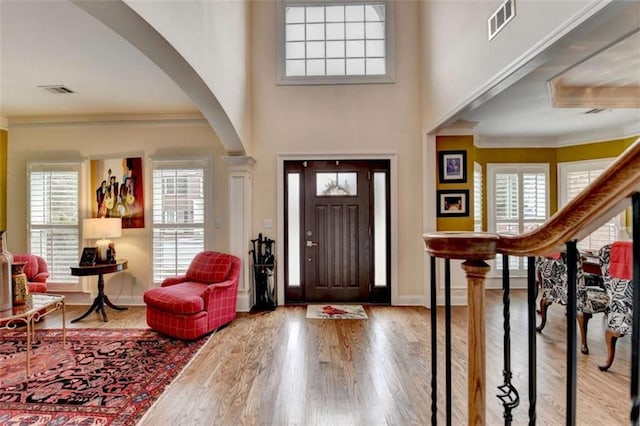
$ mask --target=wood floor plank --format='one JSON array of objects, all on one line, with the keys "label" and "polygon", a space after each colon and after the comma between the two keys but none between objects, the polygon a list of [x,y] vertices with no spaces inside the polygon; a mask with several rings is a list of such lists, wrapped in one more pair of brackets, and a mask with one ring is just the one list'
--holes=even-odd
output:
[{"label": "wood floor plank", "polygon": [[[429,310],[418,307],[365,306],[369,320],[307,320],[305,306],[291,306],[260,314],[242,314],[228,326],[216,332],[198,355],[148,412],[142,425],[430,425],[431,360]],[[616,360],[608,373],[599,372],[597,366],[606,356],[602,315],[596,315],[589,324],[590,356],[578,354],[577,425],[623,425],[628,423],[629,408],[630,336],[619,339]],[[538,425],[564,424],[566,321],[563,306],[551,305],[545,331],[537,336],[538,395],[537,402]],[[502,405],[495,395],[502,380],[502,304],[500,291],[488,290],[486,299],[487,369],[487,424],[502,424]],[[514,424],[526,424],[528,412],[527,377],[526,295],[525,291],[512,291],[512,379],[520,394],[521,404],[514,412]],[[452,312],[452,349],[453,425],[466,424],[467,362],[466,307],[453,307]],[[145,307],[132,307],[125,312],[108,311],[110,321],[105,323],[93,315],[68,327],[145,328]],[[444,385],[444,311],[438,309],[438,420],[444,425],[445,400]],[[51,315],[38,324],[38,328],[60,328],[60,315]],[[85,311],[86,307],[69,306],[66,318],[73,318]]]}]

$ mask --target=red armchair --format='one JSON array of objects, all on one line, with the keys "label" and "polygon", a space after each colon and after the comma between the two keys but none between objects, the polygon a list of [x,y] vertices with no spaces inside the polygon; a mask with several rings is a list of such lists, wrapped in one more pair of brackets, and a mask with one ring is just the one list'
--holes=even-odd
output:
[{"label": "red armchair", "polygon": [[240,270],[240,259],[232,255],[210,251],[205,251],[196,255],[185,274],[165,279],[160,287],[147,290],[144,294],[144,300],[147,306],[147,323],[151,328],[169,336],[185,339],[196,339],[232,321],[236,316],[236,306],[238,285]]},{"label": "red armchair", "polygon": [[29,293],[47,293],[47,280],[49,275],[48,266],[44,258],[31,254],[13,254],[13,258],[14,262],[26,262],[24,269],[24,273],[26,274],[28,283]]}]

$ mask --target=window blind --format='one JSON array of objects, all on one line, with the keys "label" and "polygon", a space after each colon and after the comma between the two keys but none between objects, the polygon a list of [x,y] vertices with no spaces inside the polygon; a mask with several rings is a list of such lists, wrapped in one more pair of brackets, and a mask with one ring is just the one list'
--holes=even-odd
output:
[{"label": "window blind", "polygon": [[[609,244],[618,239],[618,228],[617,223],[619,219],[615,217],[609,220],[602,226],[577,243],[580,250],[597,250],[604,245]],[[567,171],[565,180],[567,201],[572,199],[576,196],[603,172],[605,168],[594,168],[592,169],[586,168],[583,170]]]},{"label": "window blind", "polygon": [[[535,229],[545,221],[548,215],[548,170],[546,165],[488,165],[487,168],[490,178],[488,183],[490,196],[488,208],[489,214],[489,231],[504,234],[521,234]],[[526,268],[525,259],[516,257],[509,257],[509,269],[524,271]],[[496,258],[496,270],[502,270],[502,259],[499,254]]]},{"label": "window blind", "polygon": [[159,283],[167,277],[185,273],[190,263],[197,253],[204,250],[205,230],[205,167],[177,167],[173,168],[165,163],[162,168],[154,168],[152,181],[153,191],[153,272],[154,282]]},{"label": "window blind", "polygon": [[483,206],[482,204],[483,196],[482,179],[483,181],[482,167],[479,163],[474,163],[474,205],[473,209],[474,219],[474,231],[479,232],[483,231],[482,227],[483,217]]},{"label": "window blind", "polygon": [[59,165],[52,165],[53,170],[47,170],[47,165],[39,165],[36,170],[31,170],[29,177],[29,196],[30,200],[28,225],[29,229],[30,252],[44,258],[47,262],[50,276],[48,281],[58,283],[78,283],[78,278],[71,275],[69,266],[78,263],[79,241],[79,175],[78,170],[60,170]]}]

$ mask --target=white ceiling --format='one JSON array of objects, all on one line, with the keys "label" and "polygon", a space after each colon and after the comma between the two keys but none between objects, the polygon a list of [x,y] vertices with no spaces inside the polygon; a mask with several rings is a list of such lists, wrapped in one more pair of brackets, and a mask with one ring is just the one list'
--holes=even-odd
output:
[{"label": "white ceiling", "polygon": [[[0,0],[0,116],[12,119],[31,117],[80,115],[175,114],[198,113],[198,108],[180,88],[152,62],[119,36],[69,1],[14,1]],[[640,37],[631,38],[622,51],[602,50],[640,29],[640,2],[618,2],[605,13],[583,25],[537,59],[532,71],[518,81],[502,84],[506,89],[493,90],[450,119],[448,124],[458,121],[478,122],[472,130],[482,140],[499,143],[505,142],[532,141],[541,144],[557,144],[568,140],[603,139],[639,131],[640,109],[614,109],[598,114],[583,114],[591,108],[552,108],[548,83],[552,78],[569,70],[575,70],[569,76],[572,83],[600,84],[602,79],[619,84],[640,86],[640,67],[629,66],[629,62],[640,64]],[[63,95],[50,93],[37,86],[63,84],[76,93]]]},{"label": "white ceiling", "polygon": [[[198,109],[178,86],[152,62],[119,36],[68,0],[44,1],[14,1],[0,0],[0,115],[10,118],[36,116],[149,114],[165,113],[178,114],[198,113]],[[65,84],[75,94],[52,94],[37,86]]]}]

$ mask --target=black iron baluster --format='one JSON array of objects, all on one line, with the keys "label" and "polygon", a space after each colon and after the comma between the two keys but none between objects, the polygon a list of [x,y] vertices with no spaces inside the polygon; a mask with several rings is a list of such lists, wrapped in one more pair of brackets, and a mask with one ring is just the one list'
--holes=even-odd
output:
[{"label": "black iron baluster", "polygon": [[504,364],[503,375],[504,381],[503,385],[497,387],[501,391],[497,396],[502,402],[504,409],[505,426],[510,426],[513,420],[512,410],[519,405],[519,396],[517,391],[511,382],[512,377],[510,353],[510,281],[509,274],[508,255],[502,255],[503,271],[503,313],[504,329],[503,346]]},{"label": "black iron baluster", "polygon": [[445,262],[445,366],[446,388],[446,425],[451,426],[452,408],[451,364],[451,282],[450,259],[446,257]]},{"label": "black iron baluster", "polygon": [[436,267],[436,258],[432,256],[430,258],[430,289],[431,295],[430,299],[431,319],[431,369],[432,373],[431,388],[431,422],[433,426],[437,425],[437,304]]},{"label": "black iron baluster", "polygon": [[566,360],[567,364],[566,401],[566,424],[571,426],[575,425],[576,417],[576,380],[577,358],[576,326],[577,304],[577,259],[578,254],[575,240],[566,243],[567,251],[567,354]]},{"label": "black iron baluster", "polygon": [[536,421],[536,395],[537,391],[536,360],[536,299],[537,293],[535,272],[535,257],[530,256],[528,259],[528,269],[527,290],[528,316],[528,343],[529,385],[528,389],[529,397],[529,425],[535,425]]},{"label": "black iron baluster", "polygon": [[632,320],[632,347],[631,370],[631,400],[632,406],[630,419],[633,426],[639,425],[640,407],[639,385],[640,379],[640,295],[639,287],[640,283],[640,260],[636,254],[640,252],[640,193],[634,193],[632,197],[632,223],[633,245],[633,283]]}]

